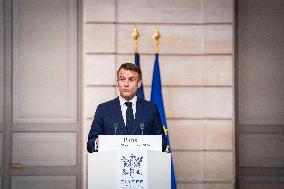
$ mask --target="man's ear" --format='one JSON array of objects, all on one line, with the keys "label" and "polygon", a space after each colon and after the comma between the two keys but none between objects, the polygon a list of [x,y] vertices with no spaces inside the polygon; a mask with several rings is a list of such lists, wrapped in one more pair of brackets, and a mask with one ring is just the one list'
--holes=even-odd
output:
[{"label": "man's ear", "polygon": [[142,84],[142,80],[141,79],[138,83],[138,88],[140,88]]}]

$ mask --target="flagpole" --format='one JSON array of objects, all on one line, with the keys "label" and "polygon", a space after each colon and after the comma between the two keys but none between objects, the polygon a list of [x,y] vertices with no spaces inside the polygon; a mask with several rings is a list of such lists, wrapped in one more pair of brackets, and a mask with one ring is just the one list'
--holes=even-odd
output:
[{"label": "flagpole", "polygon": [[[151,102],[153,102],[157,104],[161,118],[165,135],[166,135],[167,143],[167,147],[166,152],[171,153],[170,143],[169,138],[167,127],[166,118],[163,101],[162,90],[162,86],[160,74],[159,63],[159,41],[161,36],[159,31],[156,29],[153,35],[153,37],[155,45],[155,58],[153,74],[151,94]],[[173,163],[172,157],[171,159],[171,189],[176,189],[176,181]]]}]

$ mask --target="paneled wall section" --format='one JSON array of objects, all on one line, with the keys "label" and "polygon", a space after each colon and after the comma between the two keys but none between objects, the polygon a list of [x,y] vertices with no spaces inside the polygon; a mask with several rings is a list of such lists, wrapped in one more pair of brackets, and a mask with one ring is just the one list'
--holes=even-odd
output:
[{"label": "paneled wall section", "polygon": [[[3,25],[3,11],[4,13],[3,4],[3,0],[0,0],[0,168],[2,171],[3,163],[2,164],[3,156],[3,134],[3,122],[4,112],[3,97],[4,93],[3,91],[4,89],[3,84],[4,76],[3,72],[4,68],[3,53],[4,44],[3,31],[4,30]],[[0,189],[2,188],[2,173],[0,173]]]},{"label": "paneled wall section", "polygon": [[3,63],[3,50],[4,46],[3,35],[3,4],[2,0],[0,0],[0,32],[0,129],[3,129],[1,128],[1,124],[3,121],[3,89],[4,89],[3,86],[3,69],[4,64]]},{"label": "paneled wall section", "polygon": [[74,176],[40,176],[34,177],[24,176],[26,177],[20,176],[13,176],[12,179],[12,188],[15,189],[28,189],[32,188],[43,189],[49,188],[47,189],[54,189],[58,188],[65,189],[75,189],[76,187],[76,177]]},{"label": "paneled wall section", "polygon": [[76,61],[76,14],[75,10],[76,4],[74,0],[53,2],[45,1],[37,1],[36,2],[14,0],[14,17],[13,56],[14,62],[13,73],[14,71],[13,80],[14,83],[13,88],[13,121],[22,123],[25,122],[63,122],[68,123],[76,121]]},{"label": "paneled wall section", "polygon": [[152,1],[148,0],[135,1],[131,0],[83,0],[84,25],[84,136],[86,141],[92,119],[98,104],[111,99],[118,95],[116,84],[116,71],[123,62],[134,62],[133,51],[133,40],[131,34],[136,23],[140,34],[139,43],[139,52],[141,56],[141,66],[143,74],[146,100],[150,95],[154,57],[154,50],[152,36],[157,27],[161,33],[160,48],[160,65],[164,100],[171,143],[178,188],[187,189],[204,188],[209,189],[234,188],[235,168],[234,149],[233,80],[233,0],[215,0],[209,1],[197,0],[179,0],[175,1],[165,0]]}]

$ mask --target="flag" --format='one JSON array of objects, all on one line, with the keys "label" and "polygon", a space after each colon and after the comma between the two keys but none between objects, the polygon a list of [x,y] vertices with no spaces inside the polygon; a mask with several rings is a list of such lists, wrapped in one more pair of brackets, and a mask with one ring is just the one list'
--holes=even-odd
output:
[{"label": "flag", "polygon": [[[143,82],[141,86],[137,91],[137,98],[143,99],[144,100],[145,99],[144,95]],[[140,67],[140,57],[139,53],[135,52],[135,64]]]},{"label": "flag", "polygon": [[[158,107],[162,122],[164,130],[166,135],[167,143],[167,148],[166,150],[169,154],[171,151],[170,146],[169,135],[168,137],[166,118],[164,108],[162,92],[162,87],[160,74],[159,63],[159,53],[155,54],[155,61],[154,65],[152,82],[151,97],[151,102],[155,103]],[[171,189],[176,189],[176,182],[174,169],[173,162],[171,159]]]}]

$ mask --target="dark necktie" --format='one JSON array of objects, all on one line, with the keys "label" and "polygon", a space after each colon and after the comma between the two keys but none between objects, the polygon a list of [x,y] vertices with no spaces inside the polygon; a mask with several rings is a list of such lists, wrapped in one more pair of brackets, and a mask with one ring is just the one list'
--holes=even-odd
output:
[{"label": "dark necktie", "polygon": [[127,106],[126,115],[126,128],[128,132],[128,134],[131,134],[132,129],[134,125],[134,118],[132,106],[132,102],[125,102],[126,106]]}]

